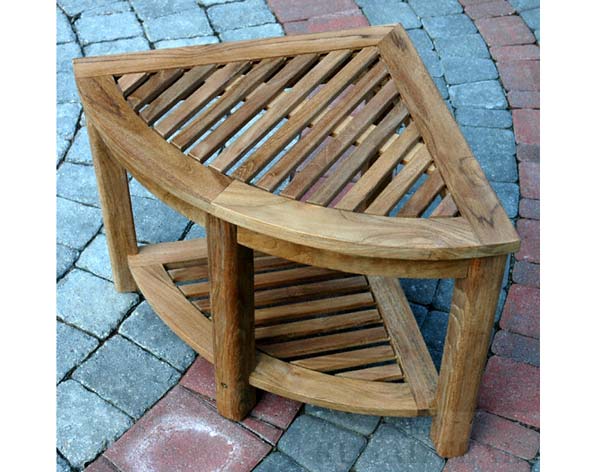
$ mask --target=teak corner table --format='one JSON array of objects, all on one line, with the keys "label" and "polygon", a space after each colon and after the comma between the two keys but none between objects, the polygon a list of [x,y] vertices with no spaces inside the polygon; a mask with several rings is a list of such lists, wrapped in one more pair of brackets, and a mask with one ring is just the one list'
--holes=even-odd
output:
[{"label": "teak corner table", "polygon": [[[433,415],[431,437],[441,457],[465,454],[507,255],[519,249],[518,236],[403,28],[394,25],[335,32],[76,59],[73,66],[87,121],[115,284],[118,291],[140,290],[168,326],[203,357],[215,364],[217,407],[223,416],[239,421],[254,406],[255,387],[311,404],[357,413],[398,416]],[[397,278],[456,278],[441,368],[438,374]],[[131,207],[127,172],[179,213],[207,228],[207,239],[138,246]]]}]

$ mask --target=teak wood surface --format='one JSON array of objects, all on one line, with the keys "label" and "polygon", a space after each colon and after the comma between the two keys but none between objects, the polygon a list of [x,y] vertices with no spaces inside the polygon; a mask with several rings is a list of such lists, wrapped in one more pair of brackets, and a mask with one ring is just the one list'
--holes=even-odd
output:
[{"label": "teak wood surface", "polygon": [[[440,455],[455,456],[465,452],[506,254],[519,250],[519,238],[402,26],[390,25],[335,32],[75,59],[74,70],[87,121],[116,288],[121,291],[140,289],[163,320],[196,351],[216,365],[217,406],[222,415],[239,420],[253,407],[256,387],[310,403],[357,413],[406,416],[435,415],[431,436]],[[442,366],[439,378],[397,277],[457,279]],[[208,239],[138,247],[128,188],[127,173],[180,213],[207,228]]]}]

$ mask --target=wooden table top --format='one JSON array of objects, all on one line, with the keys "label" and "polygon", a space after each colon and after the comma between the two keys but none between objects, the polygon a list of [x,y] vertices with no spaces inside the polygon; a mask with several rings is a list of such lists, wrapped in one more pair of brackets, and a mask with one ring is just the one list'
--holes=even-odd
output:
[{"label": "wooden table top", "polygon": [[76,80],[89,124],[95,128],[112,156],[155,195],[198,223],[207,212],[239,226],[241,243],[260,240],[264,250],[285,246],[285,251],[313,251],[313,257],[354,257],[359,259],[445,261],[504,254],[519,250],[518,236],[402,26],[392,25],[326,33],[159,50],[112,56],[79,58],[74,61]]}]

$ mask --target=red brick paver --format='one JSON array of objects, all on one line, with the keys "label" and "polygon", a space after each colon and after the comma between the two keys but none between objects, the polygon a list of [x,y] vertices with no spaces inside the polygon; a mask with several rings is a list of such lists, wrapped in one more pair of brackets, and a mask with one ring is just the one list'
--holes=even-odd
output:
[{"label": "red brick paver", "polygon": [[465,13],[475,20],[483,18],[488,18],[504,16],[513,14],[515,11],[513,7],[505,0],[496,0],[488,2],[465,6]]},{"label": "red brick paver", "polygon": [[521,199],[520,204],[519,211],[519,215],[523,218],[538,220],[540,219],[540,204],[539,200]]},{"label": "red brick paver", "polygon": [[540,344],[538,339],[528,337],[505,330],[501,330],[495,335],[492,346],[492,351],[499,356],[510,358],[514,360],[528,363],[534,365],[539,366],[539,356]]},{"label": "red brick paver", "polygon": [[[293,400],[287,399],[271,393],[259,391],[259,400],[257,404],[250,414],[256,418],[283,429],[287,428],[300,409],[302,404]],[[183,377],[180,384],[206,397],[208,401],[214,404],[215,394],[214,371],[213,365],[199,356],[198,358]]]},{"label": "red brick paver", "polygon": [[499,62],[524,61],[525,60],[540,60],[540,50],[538,45],[532,44],[528,44],[526,45],[514,45],[494,47],[490,48],[490,53],[493,59]]},{"label": "red brick paver", "polygon": [[530,220],[522,219],[517,222],[517,231],[521,238],[521,249],[516,255],[516,259],[539,263],[540,261],[540,222],[536,220]]},{"label": "red brick paver", "polygon": [[120,439],[107,450],[105,456],[123,472],[156,471],[211,470],[248,471],[258,464],[271,449],[269,445],[239,425],[223,418],[206,402],[199,396],[177,385],[169,394],[158,403]]},{"label": "red brick paver", "polygon": [[110,461],[103,456],[101,456],[97,459],[87,467],[85,468],[85,472],[120,472]]},{"label": "red brick paver", "polygon": [[531,109],[513,110],[513,124],[514,122],[515,135],[517,143],[532,144],[539,144],[540,140],[540,111]]},{"label": "red brick paver", "polygon": [[[537,264],[524,261],[516,261],[514,265],[512,274],[513,280],[516,284],[538,287],[540,286],[540,266]],[[522,200],[523,203],[529,200]]]},{"label": "red brick paver", "polygon": [[269,5],[275,14],[278,20],[283,23],[294,21],[304,20],[315,17],[346,11],[357,10],[358,8],[356,4],[353,0],[305,0],[301,1],[293,0],[268,0]]},{"label": "red brick paver", "polygon": [[523,162],[519,164],[519,174],[521,193],[522,197],[536,200],[540,200],[540,167],[539,163],[531,162]]},{"label": "red brick paver", "polygon": [[520,425],[516,423],[483,411],[478,411],[474,419],[472,434],[472,439],[476,441],[502,450],[516,456],[526,459],[533,459],[536,455],[539,449],[540,438],[538,432]]},{"label": "red brick paver", "polygon": [[539,144],[517,144],[517,159],[520,161],[527,161],[540,162],[540,148]]},{"label": "red brick paver", "polygon": [[507,95],[510,106],[514,109],[523,108],[527,108],[540,109],[540,92],[532,91],[509,91]]},{"label": "red brick paver", "polygon": [[506,17],[486,18],[475,21],[476,25],[484,39],[490,47],[501,46],[535,43],[535,38],[531,31],[519,16],[507,16]]},{"label": "red brick paver", "polygon": [[497,356],[493,356],[489,361],[484,373],[479,398],[479,407],[491,413],[539,428],[540,424],[539,413],[539,368],[528,364]]},{"label": "red brick paver", "polygon": [[521,285],[512,285],[509,290],[500,321],[500,327],[516,333],[535,338],[539,338],[540,316],[540,289]]},{"label": "red brick paver", "polygon": [[443,471],[446,472],[530,472],[530,466],[527,462],[514,456],[505,453],[497,449],[475,442],[471,442],[469,451],[463,456],[449,459]]},{"label": "red brick paver", "polygon": [[518,91],[540,91],[540,61],[514,61],[512,62],[498,62],[497,65],[501,80],[505,88],[509,91],[517,90]]}]

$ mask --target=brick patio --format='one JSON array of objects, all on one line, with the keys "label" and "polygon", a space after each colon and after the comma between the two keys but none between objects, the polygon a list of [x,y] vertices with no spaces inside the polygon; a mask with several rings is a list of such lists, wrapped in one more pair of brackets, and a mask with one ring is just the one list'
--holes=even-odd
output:
[{"label": "brick patio", "polygon": [[[242,0],[130,0],[58,0],[57,11],[57,470],[124,471],[315,471],[522,471],[539,470],[539,42],[539,0],[330,0]],[[426,65],[523,240],[521,251],[510,261],[506,276],[469,451],[466,456],[445,461],[436,455],[428,438],[429,418],[380,418],[331,411],[264,394],[248,418],[239,424],[221,418],[214,408],[213,366],[197,356],[162,323],[141,296],[114,292],[85,125],[72,76],[71,59],[75,57],[349,28],[396,22],[404,24]],[[434,360],[439,364],[448,316],[452,284],[446,280],[402,280]],[[147,243],[203,237],[203,230],[169,209],[134,181],[130,184],[139,240]]]}]

